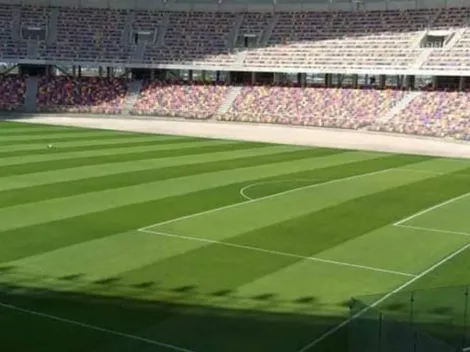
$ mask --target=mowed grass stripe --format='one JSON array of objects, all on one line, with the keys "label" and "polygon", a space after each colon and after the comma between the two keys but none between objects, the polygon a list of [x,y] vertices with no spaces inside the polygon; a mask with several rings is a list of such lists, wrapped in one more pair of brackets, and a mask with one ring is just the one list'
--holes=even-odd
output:
[{"label": "mowed grass stripe", "polygon": [[75,129],[65,127],[61,128],[52,129],[48,127],[39,127],[24,129],[4,129],[0,127],[0,138],[11,136],[23,136],[46,135],[51,135],[61,133],[76,133],[80,131]]},{"label": "mowed grass stripe", "polygon": [[46,128],[64,128],[64,126],[47,125],[41,124],[33,124],[23,123],[17,122],[7,121],[1,117],[0,118],[0,129],[3,130],[25,130],[37,128],[40,126]]},{"label": "mowed grass stripe", "polygon": [[197,147],[192,145],[186,145],[184,149],[180,144],[178,148],[164,150],[125,154],[115,154],[104,156],[92,156],[51,161],[35,162],[24,164],[2,166],[0,169],[0,177],[40,172],[50,170],[56,170],[91,165],[98,165],[106,163],[117,163],[125,161],[164,158],[173,156],[192,155],[232,150],[239,150],[257,148],[263,148],[270,145],[259,143],[260,144],[246,143],[228,143],[219,145],[209,145]]},{"label": "mowed grass stripe", "polygon": [[[181,183],[180,189],[174,189],[165,185],[167,181],[161,182],[167,191],[167,197],[161,190],[158,195],[159,199],[126,205],[67,218],[0,232],[0,239],[3,243],[0,247],[0,261],[5,262],[90,240],[132,230],[155,223],[236,203],[240,203],[244,201],[239,194],[240,189],[247,184],[248,180],[255,181],[260,180],[260,168],[253,168],[253,173],[248,173],[244,181],[235,183],[228,173],[225,179],[220,177],[218,173],[214,174],[214,179],[208,176],[206,189],[197,190],[197,183],[202,181],[204,177],[198,176],[197,181],[193,180],[194,184],[176,178],[175,187]],[[313,170],[310,177],[326,180],[330,175],[335,176],[344,165]],[[345,173],[344,177],[370,172],[371,168],[370,161],[360,161],[355,164],[363,164],[368,165],[365,172],[359,167],[352,167],[349,175]],[[376,170],[383,170],[383,159],[396,158],[396,156],[376,159]],[[417,159],[400,157],[402,166],[416,162]],[[283,166],[278,173],[290,173]],[[147,184],[145,188],[147,193],[152,193]],[[85,201],[83,207],[88,205]],[[139,196],[133,192],[133,196]]]},{"label": "mowed grass stripe", "polygon": [[6,166],[33,163],[56,161],[67,160],[86,157],[103,157],[118,155],[149,152],[154,152],[166,150],[172,150],[188,148],[234,144],[239,142],[229,141],[213,141],[203,140],[201,141],[185,143],[183,140],[181,143],[159,144],[144,146],[117,148],[102,149],[87,151],[83,151],[64,153],[54,153],[54,149],[49,149],[50,154],[40,155],[31,155],[19,157],[13,157],[0,159],[0,166]]},{"label": "mowed grass stripe", "polygon": [[[125,147],[128,144],[153,141],[158,142],[166,140],[183,140],[187,137],[174,136],[148,135],[144,135],[137,139],[133,138],[119,137],[111,140],[107,139],[103,140],[98,139],[91,141],[74,141],[70,142],[64,141],[55,144],[56,148],[55,151],[59,152],[63,149],[65,150],[69,148],[82,147],[86,148],[87,147],[99,149],[99,146],[106,146],[116,144],[116,145],[121,144]],[[26,151],[30,151],[32,155],[35,151],[42,151],[46,147],[44,143],[35,143],[37,144],[17,145],[0,146],[0,153],[12,153]],[[187,139],[192,140],[192,137]]]},{"label": "mowed grass stripe", "polygon": [[332,155],[342,152],[340,150],[324,149],[309,149],[297,151],[287,151],[265,155],[236,158],[223,161],[204,162],[196,164],[188,165],[183,167],[179,165],[170,167],[130,172],[123,172],[115,175],[96,177],[80,180],[68,182],[60,182],[49,185],[39,186],[0,192],[0,208],[22,204],[33,203],[41,200],[58,198],[93,192],[98,192],[104,190],[130,186],[162,180],[206,173],[277,163],[285,161],[290,161]]},{"label": "mowed grass stripe", "polygon": [[93,132],[95,133],[87,132],[80,132],[75,135],[71,133],[65,134],[60,134],[48,136],[41,136],[1,137],[0,140],[0,146],[22,145],[44,143],[45,145],[63,142],[80,141],[91,141],[99,139],[101,140],[106,139],[113,140],[111,139],[121,138],[125,137],[130,139],[132,138],[137,139],[141,138],[142,134],[127,134],[123,133],[121,134],[114,132]]},{"label": "mowed grass stripe", "polygon": [[[54,150],[53,151],[54,155],[75,152],[87,152],[111,149],[117,149],[139,147],[158,145],[178,144],[183,143],[200,142],[205,140],[201,138],[161,138],[161,139],[149,137],[148,140],[135,141],[135,139],[128,139],[123,142],[106,141],[108,144],[96,143],[98,141],[88,142],[84,145],[68,147],[61,144],[59,145],[54,145]],[[36,155],[51,155],[51,150],[42,145],[39,149],[27,150],[0,151],[0,158],[29,156]]]},{"label": "mowed grass stripe", "polygon": [[[136,160],[126,161],[117,163],[101,164],[97,167],[94,165],[84,166],[73,168],[63,169],[5,177],[0,178],[0,191],[10,190],[20,188],[39,186],[49,184],[74,181],[94,177],[108,176],[125,172],[131,172],[162,168],[180,165],[181,166],[205,162],[216,161],[222,161],[234,158],[251,157],[299,150],[298,148],[287,146],[269,146],[271,147],[238,150],[234,150],[211,153],[205,153],[198,155],[187,155],[164,158]],[[353,159],[350,161],[372,158],[369,154],[360,152],[352,152],[347,154]]]}]

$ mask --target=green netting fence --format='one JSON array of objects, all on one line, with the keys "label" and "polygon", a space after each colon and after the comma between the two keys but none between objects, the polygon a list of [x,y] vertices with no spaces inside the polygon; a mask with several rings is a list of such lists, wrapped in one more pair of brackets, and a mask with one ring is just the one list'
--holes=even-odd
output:
[{"label": "green netting fence", "polygon": [[470,351],[470,307],[469,286],[461,287],[447,287],[396,293],[389,298],[383,300],[384,295],[374,295],[356,298],[351,301],[351,316],[355,318],[350,322],[348,334],[350,352],[455,352]]}]

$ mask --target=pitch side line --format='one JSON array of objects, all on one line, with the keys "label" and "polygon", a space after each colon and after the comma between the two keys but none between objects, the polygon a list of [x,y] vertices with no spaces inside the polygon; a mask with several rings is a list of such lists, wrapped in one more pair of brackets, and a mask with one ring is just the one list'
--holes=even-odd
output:
[{"label": "pitch side line", "polygon": [[324,186],[337,183],[339,182],[351,180],[363,177],[375,175],[391,171],[392,170],[397,170],[394,168],[386,169],[363,174],[356,175],[344,178],[336,179],[329,181],[321,183],[306,186],[293,189],[250,200],[243,201],[238,203],[235,203],[220,207],[211,209],[204,211],[187,215],[180,217],[153,224],[141,228],[138,230],[145,230],[157,226],[171,223],[215,212],[236,207],[245,205],[245,204],[257,202],[269,199],[288,194],[302,190]]},{"label": "pitch side line", "polygon": [[435,264],[418,275],[403,284],[374,302],[370,305],[352,316],[335,327],[325,333],[315,340],[306,345],[296,352],[306,352],[327,338],[341,329],[345,327],[352,321],[360,317],[365,313],[371,309],[375,307],[389,298],[395,294],[409,286],[413,283],[436,269],[448,261],[452,259],[464,251],[470,248],[470,242],[464,246],[445,257]]},{"label": "pitch side line", "polygon": [[295,258],[298,259],[307,260],[340,266],[350,267],[360,269],[397,275],[410,277],[414,277],[417,275],[397,271],[349,263],[313,257],[305,256],[289,253],[265,249],[251,246],[219,241],[198,237],[185,236],[146,229],[145,230],[141,229],[140,232],[148,233],[156,235],[181,239],[201,242],[220,245],[230,247],[254,251],[275,255]]},{"label": "pitch side line", "polygon": [[395,226],[403,224],[413,219],[425,214],[442,207],[469,196],[470,192],[469,192],[462,195],[447,200],[443,202],[426,209],[416,213],[393,224]]},{"label": "pitch side line", "polygon": [[164,343],[150,339],[117,331],[108,329],[93,325],[81,322],[52,315],[43,313],[36,311],[19,307],[14,305],[3,303],[0,302],[0,308],[8,309],[24,313],[35,316],[37,316],[51,320],[57,321],[63,323],[76,326],[87,329],[101,332],[137,341],[179,352],[195,352],[195,351],[173,345]]}]

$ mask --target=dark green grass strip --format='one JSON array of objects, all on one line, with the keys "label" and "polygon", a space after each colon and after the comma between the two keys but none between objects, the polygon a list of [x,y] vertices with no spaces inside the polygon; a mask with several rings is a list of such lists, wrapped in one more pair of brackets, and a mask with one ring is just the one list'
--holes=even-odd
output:
[{"label": "dark green grass strip", "polygon": [[[0,129],[3,130],[25,130],[33,128],[42,127],[46,127],[46,125],[40,125],[24,123],[11,122],[3,120],[1,116],[0,117]],[[56,126],[49,126],[52,128],[56,128]],[[57,126],[58,128],[63,127],[61,126]]]},{"label": "dark green grass strip", "polygon": [[67,128],[55,129],[51,129],[43,127],[36,127],[36,129],[30,128],[32,129],[4,129],[0,128],[0,140],[2,137],[15,136],[29,136],[42,135],[46,136],[60,133],[61,134],[83,132],[83,131]]},{"label": "dark green grass strip", "polygon": [[201,138],[191,138],[179,138],[163,139],[161,140],[157,138],[153,141],[145,141],[139,142],[132,139],[127,142],[112,143],[112,141],[108,144],[77,146],[69,147],[57,146],[52,151],[45,146],[43,149],[10,151],[6,152],[0,152],[0,158],[7,157],[17,157],[34,155],[57,154],[85,151],[91,151],[128,148],[140,147],[156,145],[162,145],[197,142],[201,142],[205,140]]},{"label": "dark green grass strip", "polygon": [[59,182],[47,185],[23,188],[0,192],[0,208],[21,204],[31,203],[47,199],[51,199],[117,188],[174,178],[221,171],[276,163],[311,158],[326,156],[341,153],[341,150],[327,149],[308,149],[297,151],[277,153],[252,157],[245,157],[232,159],[224,161],[216,161],[154,169],[130,172],[125,172],[108,176],[94,177],[80,180],[65,182]]},{"label": "dark green grass strip", "polygon": [[143,136],[139,134],[121,134],[113,132],[109,132],[109,135],[98,134],[95,136],[86,135],[88,136],[72,136],[65,138],[54,138],[54,136],[47,137],[39,139],[9,140],[5,140],[0,137],[0,146],[24,145],[44,143],[45,144],[55,144],[59,145],[64,142],[88,141],[103,140],[121,139],[124,137],[131,139],[137,139]]},{"label": "dark green grass strip", "polygon": [[[0,261],[4,262],[28,256],[85,241],[135,229],[155,223],[219,207],[244,201],[239,194],[239,190],[248,183],[244,182],[191,193],[184,195],[140,203],[85,215],[8,231],[0,232]],[[346,177],[381,170],[391,166],[408,165],[422,160],[426,157],[404,156],[389,156],[375,160],[375,164],[370,160],[353,163],[357,165],[343,165],[315,170],[312,170],[311,177],[325,180]],[[345,173],[340,173],[342,168]],[[253,181],[261,181],[259,178]],[[364,164],[364,168],[359,167]],[[294,174],[289,174],[294,178]]]},{"label": "dark green grass strip", "polygon": [[103,156],[96,156],[82,157],[70,159],[55,160],[2,166],[0,169],[0,177],[40,172],[85,166],[115,163],[148,159],[153,159],[170,157],[188,155],[193,155],[220,152],[251,149],[268,147],[268,144],[258,143],[240,143],[237,142],[220,145],[211,145],[199,147],[154,151],[127,153],[118,154]]}]

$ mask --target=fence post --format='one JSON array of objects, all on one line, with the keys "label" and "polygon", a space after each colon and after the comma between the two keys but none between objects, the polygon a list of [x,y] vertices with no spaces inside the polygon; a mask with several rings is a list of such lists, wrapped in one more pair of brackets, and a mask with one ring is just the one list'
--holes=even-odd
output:
[{"label": "fence post", "polygon": [[409,322],[411,327],[413,328],[414,322],[414,291],[410,292],[410,318]]},{"label": "fence post", "polygon": [[465,290],[465,302],[464,307],[463,326],[462,345],[461,347],[463,348],[467,347],[467,330],[468,319],[469,291],[469,287],[467,286]]},{"label": "fence post", "polygon": [[377,352],[381,352],[382,338],[382,329],[383,313],[380,312],[379,314],[378,325],[379,323],[378,330],[378,341]]}]

